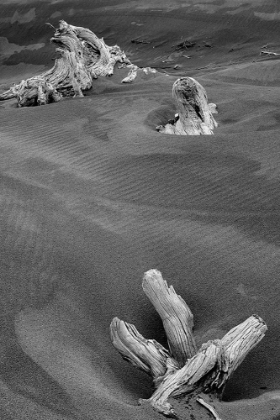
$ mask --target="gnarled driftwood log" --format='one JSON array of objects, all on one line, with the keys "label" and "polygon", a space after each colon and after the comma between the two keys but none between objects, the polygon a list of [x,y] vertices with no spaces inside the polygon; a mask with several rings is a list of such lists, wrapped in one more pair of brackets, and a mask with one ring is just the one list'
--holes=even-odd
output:
[{"label": "gnarled driftwood log", "polygon": [[157,131],[167,134],[188,135],[200,135],[204,134],[208,135],[213,134],[213,131],[217,124],[212,114],[217,112],[215,104],[208,104],[208,100],[206,92],[202,85],[194,79],[190,77],[183,77],[176,80],[173,85],[172,91],[172,95],[175,101],[177,109],[177,113],[173,121],[167,123],[166,125],[157,127]]},{"label": "gnarled driftwood log", "polygon": [[[242,323],[230,330],[222,339],[212,340],[204,344],[197,351],[193,330],[193,315],[184,300],[177,295],[173,287],[169,287],[158,270],[150,270],[145,273],[142,286],[145,293],[152,303],[160,316],[167,336],[169,350],[154,340],[146,339],[138,332],[134,325],[125,322],[117,318],[113,319],[110,328],[112,343],[124,358],[138,368],[152,376],[155,388],[153,395],[147,400],[157,411],[168,416],[175,416],[174,410],[168,400],[171,397],[182,397],[188,394],[211,393],[215,398],[221,395],[229,378],[246,356],[263,338],[267,328],[263,320],[258,315],[252,315]],[[199,397],[197,401],[213,413],[216,412]]]},{"label": "gnarled driftwood log", "polygon": [[7,91],[0,95],[0,100],[16,98],[20,107],[26,106],[41,105],[52,102],[57,102],[64,96],[83,96],[83,91],[92,88],[92,80],[100,76],[111,76],[114,71],[114,67],[117,62],[123,63],[131,68],[132,64],[121,49],[117,45],[113,46],[106,45],[103,39],[99,39],[95,34],[88,29],[67,24],[64,20],[61,20],[51,41],[57,45],[56,51],[61,55],[56,59],[53,67],[49,70],[41,74],[22,81],[18,84],[13,86]]}]

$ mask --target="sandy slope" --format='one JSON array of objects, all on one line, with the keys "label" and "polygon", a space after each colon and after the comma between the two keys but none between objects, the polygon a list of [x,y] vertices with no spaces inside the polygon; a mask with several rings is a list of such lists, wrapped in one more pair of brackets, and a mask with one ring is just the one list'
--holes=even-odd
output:
[{"label": "sandy slope", "polygon": [[[117,316],[135,324],[144,336],[155,338],[164,344],[164,333],[159,320],[141,290],[142,274],[150,268],[159,268],[189,304],[194,314],[198,342],[217,337],[252,313],[259,313],[270,327],[264,340],[243,363],[228,386],[225,397],[229,402],[217,407],[223,419],[275,419],[280,417],[279,386],[279,216],[280,199],[279,184],[280,145],[279,140],[279,59],[266,59],[259,55],[260,47],[269,42],[274,52],[278,49],[277,6],[272,2],[187,2],[177,2],[138,2],[96,1],[94,7],[87,2],[52,2],[47,8],[45,3],[11,2],[2,5],[2,34],[12,45],[45,43],[51,33],[40,23],[47,18],[54,22],[61,16],[72,23],[86,25],[129,51],[134,62],[166,68],[164,73],[140,77],[131,85],[120,85],[125,70],[120,70],[110,79],[99,79],[84,99],[74,99],[40,108],[18,109],[11,103],[1,104],[0,151],[1,172],[0,177],[1,235],[0,248],[1,296],[0,375],[0,417],[7,420],[68,419],[143,419],[160,417],[149,408],[136,406],[138,398],[148,398],[151,392],[151,380],[124,362],[111,345],[108,328],[112,317]],[[214,137],[182,137],[157,134],[154,127],[175,114],[170,92],[174,80],[183,73],[195,76],[205,86],[210,100],[219,105],[218,128]],[[53,50],[46,45],[35,60],[34,50],[23,49],[2,61],[2,89],[10,80],[48,65]],[[175,54],[172,46],[186,38],[196,40],[201,46],[185,53],[193,56],[190,60]],[[145,36],[155,44],[135,44],[130,42],[134,36]],[[205,418],[205,412],[199,407],[195,419]],[[178,71],[172,69],[176,63],[182,65]],[[18,63],[24,59],[28,67]],[[204,46],[208,41],[214,48]]]}]

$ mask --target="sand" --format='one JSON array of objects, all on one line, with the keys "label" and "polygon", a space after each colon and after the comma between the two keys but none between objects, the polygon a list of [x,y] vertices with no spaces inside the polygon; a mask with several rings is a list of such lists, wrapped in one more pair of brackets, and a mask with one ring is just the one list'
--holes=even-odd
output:
[{"label": "sand", "polygon": [[[0,103],[0,200],[1,212],[0,271],[1,275],[0,386],[0,418],[4,420],[105,420],[158,419],[163,418],[147,406],[137,406],[138,398],[148,398],[152,391],[151,379],[122,360],[110,342],[109,325],[114,315],[134,324],[143,335],[166,344],[163,328],[157,315],[141,289],[142,275],[148,269],[157,268],[184,298],[194,313],[197,343],[218,337],[253,313],[260,315],[268,323],[268,332],[260,345],[249,354],[227,386],[223,402],[216,408],[223,420],[270,420],[280,418],[279,308],[280,228],[280,127],[279,123],[280,61],[277,56],[259,55],[262,48],[280,54],[279,33],[280,7],[273,1],[115,1],[2,1],[0,22],[3,52],[0,61],[1,89],[52,66],[55,48],[48,43],[53,31],[45,22],[55,25],[61,17],[70,23],[87,27],[105,38],[106,44],[120,44],[134,64],[154,67],[160,70],[155,74],[141,75],[130,85],[119,83],[127,72],[121,68],[112,78],[99,78],[84,98],[70,99],[43,107],[17,109],[14,101]],[[218,104],[219,114],[214,117],[220,123],[213,136],[184,137],[157,133],[155,127],[173,116],[175,111],[171,96],[172,83],[180,76],[194,76],[206,89],[210,101]],[[194,414],[177,407],[182,419],[208,419],[207,412],[199,406]],[[181,51],[175,47],[186,39],[195,42],[195,46]],[[150,43],[130,42],[136,38]]]}]

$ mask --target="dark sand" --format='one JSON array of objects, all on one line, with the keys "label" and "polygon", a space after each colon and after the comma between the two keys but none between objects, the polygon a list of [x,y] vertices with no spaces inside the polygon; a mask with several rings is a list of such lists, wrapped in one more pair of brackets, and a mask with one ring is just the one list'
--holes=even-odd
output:
[{"label": "dark sand", "polygon": [[[109,325],[114,315],[135,324],[142,335],[166,343],[160,320],[141,290],[142,275],[148,269],[157,268],[189,304],[194,314],[196,335],[199,343],[218,337],[253,313],[259,314],[268,323],[268,332],[261,344],[248,356],[231,380],[224,395],[225,402],[216,408],[224,420],[280,419],[280,298],[279,268],[280,263],[280,59],[259,54],[263,46],[269,51],[280,53],[280,6],[274,1],[155,1],[57,1],[1,0],[1,89],[52,66],[55,48],[48,42],[54,30],[43,24],[47,21],[55,25],[61,17],[70,23],[87,27],[105,38],[106,44],[119,44],[135,64],[162,68],[160,73],[138,77],[131,86],[119,83],[127,72],[119,69],[112,78],[99,78],[84,99],[71,99],[44,107],[16,109],[14,101],[0,104],[0,200],[1,212],[0,271],[1,275],[0,390],[0,420],[128,420],[161,419],[150,407],[137,407],[137,398],[148,398],[152,392],[150,379],[123,361],[111,344],[109,336]],[[214,136],[186,137],[158,134],[154,128],[174,115],[171,93],[172,83],[181,75],[192,75],[206,88],[210,101],[218,104],[219,114],[215,117],[219,124]],[[174,46],[187,39],[196,42],[196,46],[183,51],[190,59],[179,55]],[[194,419],[208,419],[206,410],[199,406]],[[151,43],[143,44],[130,43],[136,37]]]}]

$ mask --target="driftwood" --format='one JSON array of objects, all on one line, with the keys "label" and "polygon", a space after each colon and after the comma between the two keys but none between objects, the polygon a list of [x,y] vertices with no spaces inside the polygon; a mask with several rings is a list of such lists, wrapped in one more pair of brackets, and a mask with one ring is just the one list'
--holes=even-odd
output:
[{"label": "driftwood", "polygon": [[90,89],[92,86],[92,81],[99,76],[111,76],[114,71],[115,64],[119,62],[131,67],[131,63],[122,50],[117,45],[113,46],[106,45],[103,39],[99,39],[95,34],[88,29],[67,24],[65,21],[61,20],[59,25],[50,41],[57,45],[56,51],[61,56],[56,59],[53,67],[49,70],[41,74],[22,81],[18,84],[13,86],[7,91],[0,95],[0,100],[16,98],[20,107],[26,106],[41,105],[52,102],[57,102],[64,96],[83,96],[83,91]]},{"label": "driftwood", "polygon": [[260,53],[260,54],[264,54],[276,56],[280,55],[280,54],[274,52],[262,50]]},{"label": "driftwood", "polygon": [[128,66],[130,70],[129,71],[128,75],[122,80],[122,83],[131,83],[137,76],[137,72],[138,68],[137,66],[132,64]]},{"label": "driftwood", "polygon": [[196,400],[196,401],[208,410],[212,415],[215,419],[216,420],[221,420],[221,419],[213,407],[209,404],[202,399],[204,398],[198,397]]},{"label": "driftwood", "polygon": [[112,342],[123,358],[151,376],[154,382],[155,390],[152,396],[147,400],[156,411],[168,416],[176,416],[175,411],[168,400],[170,397],[183,398],[186,394],[197,396],[196,401],[204,406],[218,419],[218,415],[212,407],[203,400],[199,394],[204,393],[209,393],[215,398],[220,397],[229,378],[251,350],[261,341],[267,329],[266,324],[259,316],[253,315],[240,324],[229,331],[222,339],[212,340],[204,344],[197,350],[193,333],[193,316],[189,308],[183,299],[177,295],[173,287],[169,287],[159,271],[151,270],[145,273],[142,286],[145,293],[162,319],[168,342],[168,350],[154,340],[146,339],[137,331],[136,327],[117,318],[113,319],[110,328]]},{"label": "driftwood", "polygon": [[174,100],[176,104],[177,112],[174,120],[163,126],[161,125],[157,127],[157,131],[167,134],[188,135],[208,135],[213,134],[213,130],[218,125],[212,114],[217,112],[215,104],[208,104],[208,100],[206,92],[202,85],[194,79],[190,77],[184,77],[176,80],[173,85],[172,94]]}]

